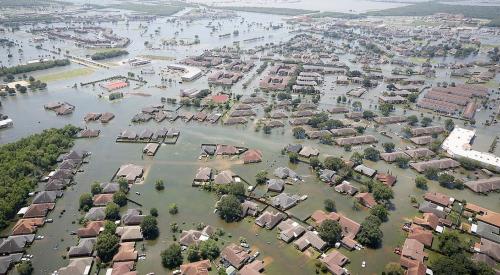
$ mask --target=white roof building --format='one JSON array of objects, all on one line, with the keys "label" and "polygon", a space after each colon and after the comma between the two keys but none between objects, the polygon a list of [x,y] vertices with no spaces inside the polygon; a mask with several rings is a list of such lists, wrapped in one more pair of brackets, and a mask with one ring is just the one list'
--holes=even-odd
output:
[{"label": "white roof building", "polygon": [[184,81],[192,81],[201,76],[202,72],[199,68],[195,67],[177,64],[171,64],[166,67],[171,70],[176,70],[181,71],[185,74],[181,75],[181,79]]},{"label": "white roof building", "polygon": [[449,154],[454,158],[464,158],[476,161],[481,165],[487,168],[495,170],[500,172],[500,157],[493,155],[493,154],[472,150],[471,146],[471,142],[475,135],[475,130],[469,130],[461,128],[456,127],[450,134],[443,142],[442,147]]}]

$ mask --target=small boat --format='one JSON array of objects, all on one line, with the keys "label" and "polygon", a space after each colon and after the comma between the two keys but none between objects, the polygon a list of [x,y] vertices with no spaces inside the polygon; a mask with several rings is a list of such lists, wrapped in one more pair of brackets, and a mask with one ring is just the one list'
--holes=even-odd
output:
[{"label": "small boat", "polygon": [[364,261],[363,260],[362,265],[363,268],[366,267],[366,262]]}]

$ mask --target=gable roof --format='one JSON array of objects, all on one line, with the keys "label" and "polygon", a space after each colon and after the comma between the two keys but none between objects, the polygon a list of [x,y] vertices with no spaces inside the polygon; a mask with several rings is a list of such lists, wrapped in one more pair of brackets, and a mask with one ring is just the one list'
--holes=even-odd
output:
[{"label": "gable roof", "polygon": [[91,256],[93,252],[94,248],[94,244],[96,243],[96,239],[94,238],[87,238],[83,239],[80,239],[79,243],[75,246],[71,246],[68,252],[68,257],[73,258],[71,257]]},{"label": "gable roof", "polygon": [[279,212],[275,213],[268,211],[266,211],[260,215],[255,221],[255,223],[261,227],[265,227],[267,229],[271,229],[275,227],[279,222],[285,218],[285,215]]},{"label": "gable roof", "polygon": [[138,253],[135,249],[135,242],[121,242],[118,251],[114,256],[113,258],[113,262],[126,262],[133,261],[137,260],[138,254]]},{"label": "gable roof", "polygon": [[223,249],[221,253],[221,257],[227,261],[234,267],[239,270],[246,262],[250,257],[250,255],[241,247],[233,243],[230,244]]},{"label": "gable roof", "polygon": [[93,263],[93,258],[91,257],[85,257],[87,258],[82,258],[70,259],[70,260],[69,264],[65,267],[60,268],[57,272],[58,275],[64,275],[89,274]]}]

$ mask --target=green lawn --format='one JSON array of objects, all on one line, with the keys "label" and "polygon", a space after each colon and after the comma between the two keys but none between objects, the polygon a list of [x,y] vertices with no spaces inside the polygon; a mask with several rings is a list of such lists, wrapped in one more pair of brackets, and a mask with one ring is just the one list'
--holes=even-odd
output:
[{"label": "green lawn", "polygon": [[49,82],[63,80],[69,79],[81,76],[92,74],[95,71],[89,68],[78,68],[80,69],[75,69],[66,71],[62,71],[57,73],[49,74],[38,77],[39,80],[43,82]]}]

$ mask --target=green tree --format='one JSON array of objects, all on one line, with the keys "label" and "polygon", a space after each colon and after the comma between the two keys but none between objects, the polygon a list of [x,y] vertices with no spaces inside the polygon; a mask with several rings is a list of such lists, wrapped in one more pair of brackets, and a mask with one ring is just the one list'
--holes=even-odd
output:
[{"label": "green tree", "polygon": [[156,239],[159,235],[159,229],[158,227],[156,218],[152,216],[149,215],[145,217],[144,218],[140,225],[141,229],[143,235],[146,240],[151,240]]},{"label": "green tree", "polygon": [[117,253],[119,245],[120,240],[117,235],[102,232],[97,238],[97,239],[95,247],[98,257],[100,258],[102,262],[108,262],[112,260],[113,256]]},{"label": "green tree", "polygon": [[103,229],[102,233],[115,234],[117,227],[117,226],[114,222],[110,221],[106,221],[104,225],[104,229]]},{"label": "green tree", "polygon": [[405,157],[399,156],[397,157],[396,157],[395,161],[399,168],[407,168],[409,163],[409,159]]},{"label": "green tree", "polygon": [[154,217],[158,217],[158,210],[155,208],[151,208],[150,211],[150,215]]},{"label": "green tree", "polygon": [[93,195],[100,194],[102,192],[102,188],[100,184],[101,183],[95,182],[91,185],[91,192]]},{"label": "green tree", "polygon": [[119,210],[120,212],[119,206],[115,203],[112,202],[107,204],[105,209],[106,219],[113,220],[118,220],[120,219],[120,215]]},{"label": "green tree", "polygon": [[458,160],[463,168],[467,170],[473,170],[479,167],[479,163],[476,161],[464,158],[461,158]]},{"label": "green tree", "polygon": [[321,167],[321,163],[319,159],[317,158],[319,157],[311,157],[309,161],[310,166],[314,169]]},{"label": "green tree", "polygon": [[296,139],[304,139],[305,137],[305,133],[306,133],[304,128],[300,127],[296,127],[292,129],[293,135]]},{"label": "green tree", "polygon": [[324,202],[324,209],[329,212],[334,212],[336,208],[335,202],[331,199],[325,199]]},{"label": "green tree", "polygon": [[455,125],[455,124],[452,119],[448,119],[446,120],[445,121],[445,129],[449,132],[450,132],[454,129]]},{"label": "green tree", "polygon": [[365,110],[362,115],[364,119],[368,119],[367,120],[374,118],[376,116],[375,113],[369,110]]},{"label": "green tree", "polygon": [[408,95],[408,100],[413,103],[415,103],[418,97],[418,94],[416,93],[412,93]]},{"label": "green tree", "polygon": [[113,194],[113,202],[117,204],[118,206],[122,207],[126,205],[128,200],[127,201],[127,196],[123,191],[119,191]]},{"label": "green tree", "polygon": [[445,230],[443,233],[438,235],[438,241],[439,239],[438,248],[439,250],[443,255],[450,256],[460,253],[461,253],[468,248],[463,244],[457,231],[451,230]]},{"label": "green tree", "polygon": [[265,184],[267,180],[267,171],[263,170],[261,171],[260,171],[256,174],[255,179],[256,177],[256,183],[260,185]]},{"label": "green tree", "polygon": [[434,152],[438,152],[441,147],[441,141],[439,140],[434,140],[434,142],[433,140],[429,146],[429,149],[433,151]]},{"label": "green tree", "polygon": [[157,181],[156,179],[155,185],[155,189],[159,191],[164,190],[165,186],[164,185],[164,181],[160,179],[158,179]]},{"label": "green tree", "polygon": [[181,265],[183,261],[183,257],[181,252],[181,248],[179,244],[175,243],[173,243],[165,250],[161,252],[162,265],[167,268],[172,269],[173,269]]},{"label": "green tree", "polygon": [[345,165],[344,161],[340,158],[329,156],[330,157],[326,157],[324,161],[324,167],[331,170],[337,171],[344,167]]},{"label": "green tree", "polygon": [[387,221],[389,213],[385,206],[378,204],[379,205],[375,205],[371,210],[370,208],[370,214],[375,216],[379,218],[382,221]]},{"label": "green tree", "polygon": [[449,188],[453,188],[454,187],[454,183],[455,179],[452,175],[444,173],[440,173],[438,177],[438,182],[439,182],[441,186]]},{"label": "green tree", "polygon": [[217,211],[220,217],[227,222],[231,222],[236,221],[240,219],[242,215],[242,211],[241,204],[237,197],[233,195],[226,195],[221,198],[217,205]]},{"label": "green tree", "polygon": [[363,163],[363,158],[364,158],[362,154],[358,152],[355,152],[351,155],[350,160],[351,161],[356,165],[359,165]]},{"label": "green tree", "polygon": [[16,265],[16,269],[18,274],[21,275],[30,275],[33,273],[33,269],[34,270],[30,261],[22,261]]},{"label": "green tree", "polygon": [[290,152],[288,153],[289,161],[292,163],[297,163],[299,159],[299,157],[298,153],[294,152]]},{"label": "green tree", "polygon": [[362,126],[357,126],[353,128],[360,134],[363,134],[365,132],[366,128]]},{"label": "green tree", "polygon": [[171,203],[173,204],[170,204],[169,208],[169,212],[171,215],[175,215],[179,212],[178,209],[177,205],[175,203]]},{"label": "green tree", "polygon": [[415,179],[415,183],[417,188],[424,190],[427,190],[428,186],[427,185],[427,179],[425,177],[421,176],[417,176]]},{"label": "green tree", "polygon": [[195,262],[200,260],[201,259],[200,252],[197,246],[195,245],[190,245],[186,251],[187,259],[190,262]]},{"label": "green tree", "polygon": [[394,109],[394,108],[393,104],[387,103],[383,103],[379,105],[379,109],[382,115],[384,116],[388,116]]},{"label": "green tree", "polygon": [[415,115],[411,115],[407,117],[407,120],[408,124],[413,126],[417,124],[418,122],[418,117]]},{"label": "green tree", "polygon": [[430,126],[432,122],[432,118],[428,117],[423,117],[421,121],[421,125],[422,127],[426,127]]},{"label": "green tree", "polygon": [[363,153],[365,159],[373,161],[378,161],[380,158],[380,151],[377,150],[371,147],[369,147],[365,149]]},{"label": "green tree", "polygon": [[319,227],[318,230],[319,236],[326,242],[331,246],[334,246],[336,242],[338,242],[341,238],[342,234],[342,230],[340,225],[337,221],[326,219],[328,220],[323,221]]},{"label": "green tree", "polygon": [[80,196],[79,201],[79,209],[81,210],[88,211],[93,205],[93,198],[91,194],[89,193],[84,193]]},{"label": "green tree", "polygon": [[389,153],[394,151],[395,147],[395,144],[391,142],[387,142],[389,143],[383,143],[382,146],[383,147],[385,152]]},{"label": "green tree", "polygon": [[425,169],[424,172],[425,177],[430,180],[436,180],[438,177],[439,169],[435,167],[429,167]]},{"label": "green tree", "polygon": [[199,251],[200,249],[200,254],[203,259],[208,259],[212,261],[219,257],[220,251],[217,242],[212,239],[208,239],[200,244]]},{"label": "green tree", "polygon": [[241,182],[237,182],[239,183],[234,183],[229,186],[229,192],[227,193],[237,196],[244,196],[245,194],[246,189],[244,184]]},{"label": "green tree", "polygon": [[374,197],[376,201],[380,202],[383,201],[387,201],[393,198],[394,196],[393,191],[391,188],[384,184],[380,183],[375,183],[372,188],[373,196]]},{"label": "green tree", "polygon": [[380,225],[380,220],[376,216],[370,215],[361,223],[361,227],[359,232],[357,236],[357,240],[363,245],[365,245],[369,247],[374,248],[378,247],[382,241],[383,234],[379,227]]},{"label": "green tree", "polygon": [[126,179],[124,178],[120,178],[119,180],[118,178],[118,183],[121,191],[124,191],[122,192],[127,193],[129,189],[129,185]]}]

